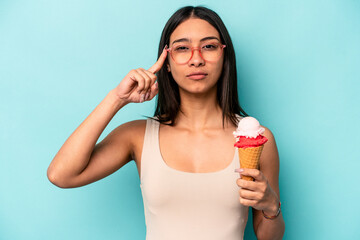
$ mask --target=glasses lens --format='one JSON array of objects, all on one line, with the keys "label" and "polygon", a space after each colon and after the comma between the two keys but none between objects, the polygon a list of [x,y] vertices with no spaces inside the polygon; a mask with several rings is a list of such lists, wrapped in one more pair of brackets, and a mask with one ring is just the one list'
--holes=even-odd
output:
[{"label": "glasses lens", "polygon": [[221,56],[222,52],[222,48],[220,43],[216,42],[208,42],[201,46],[201,54],[205,61],[213,62],[219,60],[219,59]]},{"label": "glasses lens", "polygon": [[172,49],[172,53],[171,53],[173,58],[176,63],[181,64],[187,63],[190,59],[192,54],[191,45],[185,44],[175,44]]}]

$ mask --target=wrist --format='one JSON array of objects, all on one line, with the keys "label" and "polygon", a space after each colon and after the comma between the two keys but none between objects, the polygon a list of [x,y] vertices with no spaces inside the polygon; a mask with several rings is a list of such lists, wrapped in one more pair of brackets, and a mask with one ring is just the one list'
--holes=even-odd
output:
[{"label": "wrist", "polygon": [[109,100],[118,111],[120,109],[129,103],[123,100],[125,99],[120,98],[116,93],[113,88],[113,90],[112,90],[108,93],[107,97]]},{"label": "wrist", "polygon": [[266,215],[271,216],[276,215],[277,212],[279,208],[279,202],[281,202],[277,200],[273,202],[268,208],[264,209],[263,210],[263,211]]},{"label": "wrist", "polygon": [[279,215],[281,211],[281,203],[279,200],[277,206],[276,204],[276,208],[275,212],[271,210],[272,211],[268,211],[262,210],[262,213],[265,218],[268,219],[272,220],[279,216]]}]

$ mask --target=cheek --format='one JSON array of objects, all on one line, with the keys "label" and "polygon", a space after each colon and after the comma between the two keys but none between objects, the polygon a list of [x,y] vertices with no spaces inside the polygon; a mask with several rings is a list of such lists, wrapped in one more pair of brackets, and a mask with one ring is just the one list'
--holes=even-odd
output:
[{"label": "cheek", "polygon": [[223,61],[220,61],[219,64],[216,65],[215,69],[214,74],[217,80],[219,78],[223,70]]}]

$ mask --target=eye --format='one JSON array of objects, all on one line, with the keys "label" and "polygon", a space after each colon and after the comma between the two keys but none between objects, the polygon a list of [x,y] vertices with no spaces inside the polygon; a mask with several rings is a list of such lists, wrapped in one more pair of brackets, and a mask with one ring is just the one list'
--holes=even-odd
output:
[{"label": "eye", "polygon": [[174,49],[175,52],[181,52],[188,51],[190,48],[186,46],[183,46],[179,45],[181,46],[176,46]]},{"label": "eye", "polygon": [[216,50],[218,48],[218,44],[205,44],[207,45],[203,45],[202,48],[204,50],[208,50],[206,51],[212,50]]}]

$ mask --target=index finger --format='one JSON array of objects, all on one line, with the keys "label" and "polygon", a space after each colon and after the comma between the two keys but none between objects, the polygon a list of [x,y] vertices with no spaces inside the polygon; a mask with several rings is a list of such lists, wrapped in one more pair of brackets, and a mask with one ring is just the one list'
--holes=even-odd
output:
[{"label": "index finger", "polygon": [[167,52],[166,48],[168,46],[165,46],[165,48],[164,48],[162,53],[156,63],[147,70],[149,71],[155,74],[155,73],[159,71],[164,63],[167,56]]},{"label": "index finger", "polygon": [[264,176],[263,175],[258,169],[242,168],[241,167],[242,171],[239,173],[242,175],[253,177],[254,179],[258,181],[262,181],[264,180]]}]

